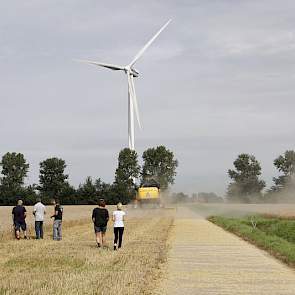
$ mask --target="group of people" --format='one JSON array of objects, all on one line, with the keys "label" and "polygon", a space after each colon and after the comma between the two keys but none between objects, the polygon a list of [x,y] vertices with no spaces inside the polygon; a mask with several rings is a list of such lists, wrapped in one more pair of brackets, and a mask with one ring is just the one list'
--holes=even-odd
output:
[{"label": "group of people", "polygon": [[[109,214],[104,199],[100,199],[98,203],[98,207],[93,209],[92,216],[92,221],[94,225],[94,230],[96,239],[97,247],[105,247],[105,236],[109,219]],[[18,200],[17,205],[13,208],[12,213],[14,231],[16,240],[20,240],[20,232],[23,231],[24,239],[28,239],[27,232],[27,226],[26,222],[27,212],[22,200]],[[122,247],[122,243],[124,230],[124,222],[126,213],[122,209],[122,203],[118,203],[115,210],[112,214],[112,220],[114,224],[114,251]],[[43,239],[44,234],[43,225],[46,212],[46,206],[42,203],[40,198],[38,198],[36,203],[33,208],[33,213],[35,220],[35,229],[36,239]],[[54,219],[53,226],[53,240],[59,241],[62,240],[62,230],[63,208],[58,200],[53,201],[54,207],[54,213],[50,217]]]},{"label": "group of people", "polygon": [[[16,239],[20,241],[20,231],[22,230],[24,235],[24,239],[27,239],[27,225],[26,223],[27,213],[26,209],[23,205],[23,201],[18,199],[17,204],[12,210],[12,215],[14,231]],[[35,220],[35,227],[36,239],[43,239],[44,234],[43,227],[44,220],[46,212],[46,206],[41,202],[41,198],[37,198],[37,202],[33,208],[33,213]],[[62,226],[63,208],[58,200],[53,200],[54,209],[54,213],[50,217],[54,219],[53,226],[53,240],[58,240],[59,242],[62,238]]]},{"label": "group of people", "polygon": [[[104,199],[100,199],[97,208],[93,209],[92,218],[94,225],[94,229],[96,237],[97,247],[104,246],[105,242],[105,234],[107,229],[107,225],[109,220],[109,211],[105,208],[106,206]],[[117,250],[117,248],[121,248],[124,230],[124,221],[126,213],[122,209],[122,203],[117,203],[117,210],[113,211],[112,216],[112,220],[114,223],[114,250]]]}]

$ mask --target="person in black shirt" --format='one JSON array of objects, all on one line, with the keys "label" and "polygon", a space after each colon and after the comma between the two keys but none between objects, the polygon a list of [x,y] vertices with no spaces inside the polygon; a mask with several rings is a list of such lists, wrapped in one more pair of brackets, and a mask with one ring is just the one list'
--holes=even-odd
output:
[{"label": "person in black shirt", "polygon": [[26,210],[24,206],[23,207],[23,202],[22,200],[18,200],[17,202],[17,206],[14,207],[12,211],[13,221],[13,223],[15,231],[15,236],[18,241],[20,238],[20,230],[22,230],[24,234],[24,238],[27,239],[27,234],[26,230],[27,228],[25,220],[26,218]]},{"label": "person in black shirt", "polygon": [[62,222],[63,212],[63,208],[58,200],[57,200],[52,203],[55,205],[54,210],[54,214],[50,217],[53,218],[54,218],[53,227],[53,240],[57,240],[58,241],[62,240]]},{"label": "person in black shirt", "polygon": [[100,198],[98,205],[98,207],[93,210],[92,216],[92,220],[94,224],[94,229],[96,237],[97,246],[100,247],[104,245],[105,243],[105,234],[107,229],[107,225],[109,218],[109,213],[105,206],[106,205],[104,200]]}]

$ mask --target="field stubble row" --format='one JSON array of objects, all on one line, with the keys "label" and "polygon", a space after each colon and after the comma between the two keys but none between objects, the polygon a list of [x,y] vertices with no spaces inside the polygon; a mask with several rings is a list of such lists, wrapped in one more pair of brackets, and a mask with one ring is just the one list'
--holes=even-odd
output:
[{"label": "field stubble row", "polygon": [[[95,247],[93,228],[91,222],[85,216],[89,217],[93,206],[83,206],[84,211],[71,206],[75,211],[76,222],[68,218],[64,225],[64,239],[60,242],[52,241],[47,232],[44,240],[23,240],[19,241],[11,240],[0,240],[0,294],[92,294],[150,294],[155,286],[160,273],[160,265],[165,261],[167,253],[167,240],[173,219],[173,210],[163,212],[157,211],[130,211],[127,218],[123,249],[119,251],[112,251],[112,241],[113,237],[111,225],[108,227],[107,238],[109,247],[105,249],[99,249]],[[70,208],[65,208],[67,213]]]},{"label": "field stubble row", "polygon": [[[64,206],[64,221],[70,221],[79,220],[88,218],[91,219],[91,212],[95,206],[90,206]],[[11,230],[12,226],[12,210],[13,206],[0,206],[0,232]],[[25,206],[27,213],[27,217],[26,221],[30,229],[34,222],[33,210],[33,206]],[[51,204],[50,206],[46,206],[46,213],[44,222],[47,226],[52,223],[50,216],[53,215],[54,208]],[[114,209],[114,206],[110,206],[110,210]]]}]

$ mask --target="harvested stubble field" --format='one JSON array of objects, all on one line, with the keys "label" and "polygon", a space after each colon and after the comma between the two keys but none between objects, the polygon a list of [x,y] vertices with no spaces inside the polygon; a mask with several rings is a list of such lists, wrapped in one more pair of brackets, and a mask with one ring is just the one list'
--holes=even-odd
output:
[{"label": "harvested stubble field", "polygon": [[282,216],[295,216],[295,204],[238,204],[216,203],[194,203],[188,206],[199,214],[204,217],[208,217],[213,215],[218,216],[224,216],[233,217],[244,216],[254,214],[268,214]]},{"label": "harvested stubble field", "polygon": [[[63,227],[63,240],[59,242],[51,240],[51,233],[50,222],[47,217],[47,229],[44,240],[24,240],[16,241],[12,239],[12,235],[3,234],[0,243],[0,294],[119,294],[150,294],[155,286],[160,273],[160,265],[165,261],[167,252],[167,240],[174,214],[174,210],[143,210],[137,211],[129,210],[125,228],[123,248],[119,251],[112,251],[112,241],[113,237],[111,223],[107,233],[108,248],[100,249],[95,246],[93,228],[91,221],[91,212],[94,206],[65,206],[65,221]],[[11,207],[2,207],[0,215],[4,232],[9,231],[11,216]],[[5,216],[10,219],[4,225]],[[27,208],[30,216],[31,208]]]},{"label": "harvested stubble field", "polygon": [[[223,250],[215,250],[221,245],[231,243],[241,243],[206,221],[202,216],[217,215],[242,217],[247,214],[261,213],[294,216],[295,205],[268,205],[190,204],[186,204],[186,208],[180,206],[177,210],[128,210],[123,249],[116,252],[112,251],[112,224],[109,225],[107,236],[109,248],[99,249],[95,247],[93,228],[91,222],[91,213],[94,206],[65,206],[63,229],[64,239],[60,242],[52,241],[51,231],[52,222],[49,217],[54,208],[49,207],[46,222],[45,240],[27,240],[15,241],[12,236],[11,229],[11,207],[0,207],[0,218],[2,234],[0,238],[0,294],[122,294],[175,294],[175,285],[180,294],[196,294],[183,292],[187,288],[193,292],[203,286],[199,276],[204,270],[213,275],[208,277],[208,285],[212,290],[212,281],[217,284],[213,289],[218,292],[222,285],[225,289],[233,291],[225,294],[236,294],[232,286],[232,278],[229,273],[218,273],[220,281],[216,281],[216,266],[213,258],[220,255],[226,265],[233,259],[231,251],[227,252],[231,255],[224,259]],[[207,254],[212,261],[208,265],[208,269],[204,269],[204,265],[200,267],[199,260],[204,258],[203,244],[207,247],[211,243],[215,253],[214,257],[210,248]],[[278,265],[265,258],[264,264],[261,264],[261,271],[265,272],[271,262],[273,266],[273,271],[282,270]],[[33,224],[32,208],[27,206],[30,229],[33,236]],[[180,267],[191,279],[187,281],[181,281],[179,275]],[[247,255],[243,251],[247,249],[253,249],[242,243],[237,249],[237,254],[240,250],[242,255]],[[253,288],[259,287],[261,282],[253,277]],[[242,271],[245,267],[243,261],[237,260]],[[257,252],[253,258],[261,260],[261,253]],[[282,278],[273,279],[277,285],[281,283]],[[187,268],[188,263],[199,271]],[[247,264],[251,272],[256,270],[252,266]],[[243,283],[247,283],[242,275],[239,279]],[[189,252],[199,247],[202,251]],[[293,282],[293,273],[287,277]],[[206,287],[201,294],[208,294]],[[167,244],[168,235],[169,239],[169,252]],[[111,212],[113,207],[107,207]],[[275,288],[273,294],[278,294]],[[164,264],[168,255],[168,262]],[[170,233],[172,222],[173,228]]]},{"label": "harvested stubble field", "polygon": [[[91,213],[94,207],[95,206],[63,206],[65,214],[64,215],[64,221],[68,222],[71,221],[86,219],[91,219]],[[12,231],[12,206],[0,206],[0,233],[6,232],[8,231]],[[28,226],[29,233],[34,236],[34,229],[33,225],[34,221],[33,212],[33,206],[25,206],[27,211],[27,219],[26,219]],[[51,206],[46,206],[45,225],[51,225],[53,221],[49,218],[53,214],[54,208],[51,204]],[[114,208],[112,207],[109,209],[111,210]]]}]

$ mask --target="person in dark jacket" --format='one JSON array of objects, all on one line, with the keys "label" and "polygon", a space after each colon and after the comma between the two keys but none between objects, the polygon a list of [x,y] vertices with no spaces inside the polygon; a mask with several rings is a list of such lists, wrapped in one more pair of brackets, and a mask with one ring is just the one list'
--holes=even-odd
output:
[{"label": "person in dark jacket", "polygon": [[14,207],[12,211],[13,223],[15,232],[15,236],[18,241],[20,238],[20,230],[22,230],[24,234],[24,238],[27,239],[27,231],[26,233],[27,228],[26,221],[25,222],[26,216],[26,210],[24,206],[23,207],[23,202],[22,200],[18,200],[17,202],[17,206]]},{"label": "person in dark jacket", "polygon": [[96,238],[97,246],[99,247],[104,246],[105,242],[105,235],[107,228],[107,224],[109,220],[109,213],[107,209],[105,207],[106,205],[104,199],[100,199],[98,203],[98,207],[94,209],[93,208],[92,216],[92,220],[94,224],[94,229]]},{"label": "person in dark jacket", "polygon": [[58,241],[62,240],[62,226],[63,212],[63,208],[58,200],[56,200],[53,202],[54,206],[54,214],[50,217],[53,218],[54,218],[53,227],[53,240],[57,240]]}]

